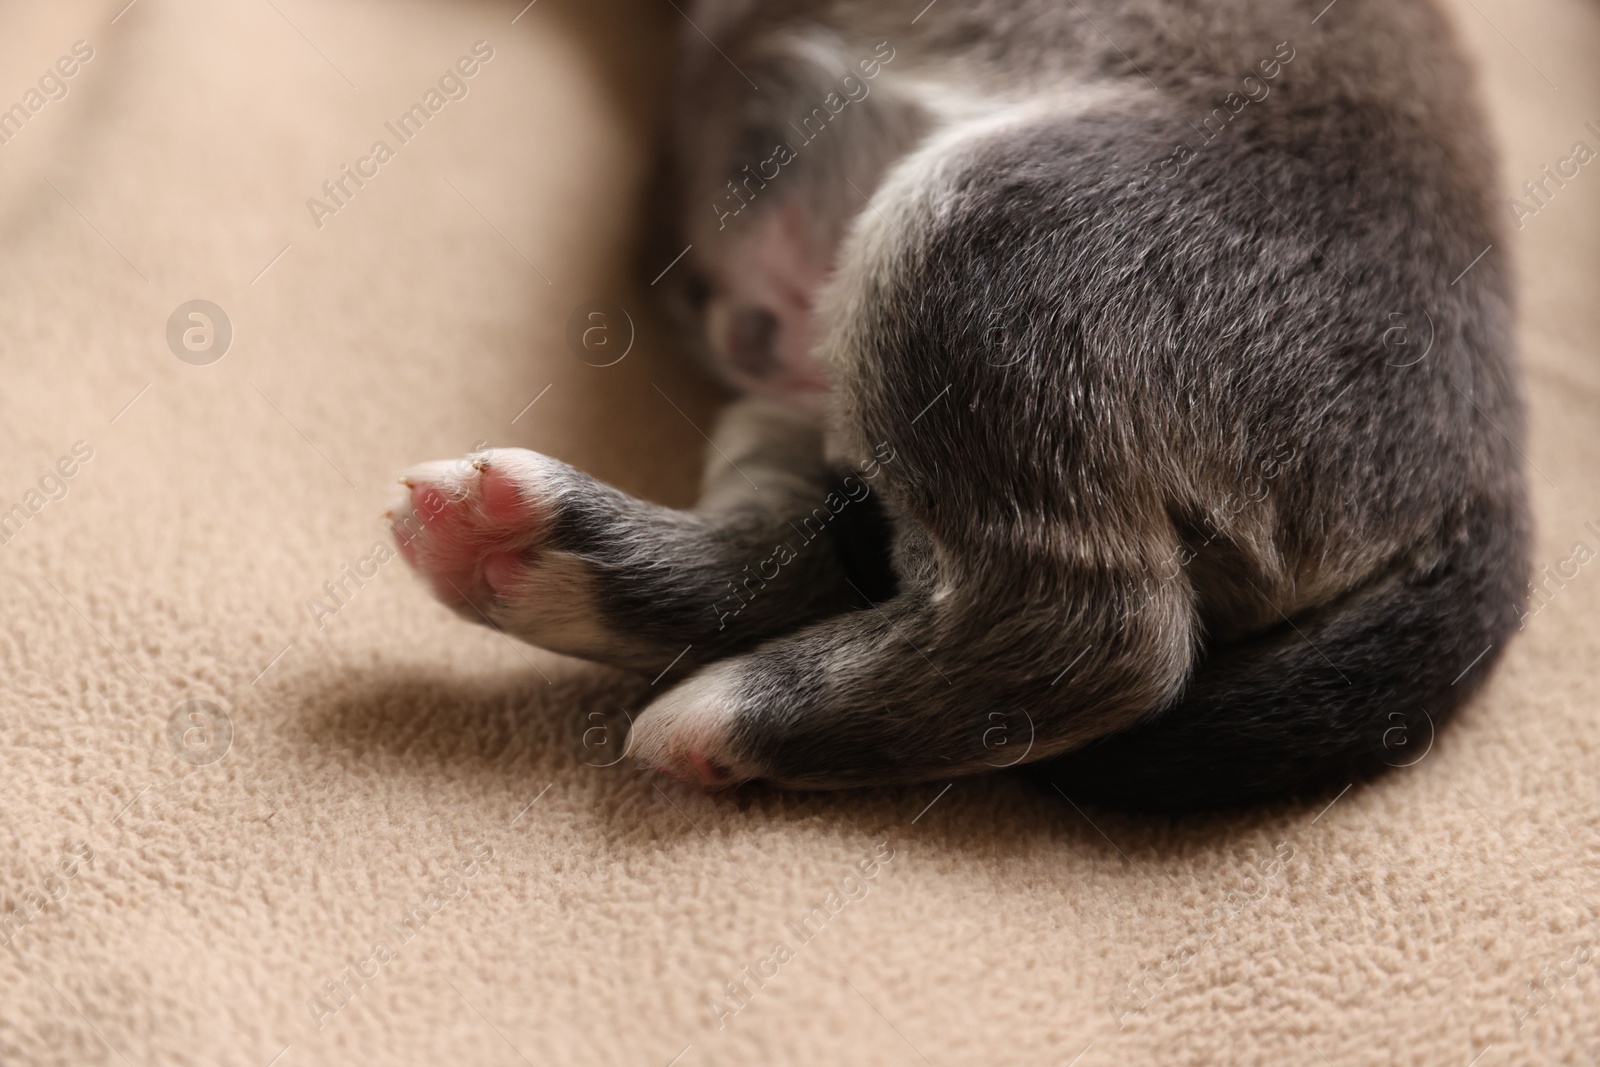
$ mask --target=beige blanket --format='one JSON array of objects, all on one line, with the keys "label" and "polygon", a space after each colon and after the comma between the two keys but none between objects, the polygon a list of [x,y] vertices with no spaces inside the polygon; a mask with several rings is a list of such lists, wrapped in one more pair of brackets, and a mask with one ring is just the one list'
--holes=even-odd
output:
[{"label": "beige blanket", "polygon": [[[1543,597],[1486,692],[1434,743],[1411,723],[1405,769],[1332,802],[1173,822],[1104,813],[1004,777],[842,795],[694,794],[613,760],[621,708],[639,707],[650,684],[521,646],[448,615],[388,552],[379,522],[399,467],[489,443],[535,447],[659,501],[688,502],[717,398],[681,361],[628,270],[675,10],[659,0],[461,2],[116,0],[7,5],[0,32],[0,120],[0,589],[0,1064],[319,1064],[1220,1064],[1594,1064],[1600,1057],[1600,682],[1600,300],[1600,163],[1584,165],[1488,254],[1519,263]],[[1454,15],[1481,65],[1509,197],[1582,142],[1600,151],[1600,9],[1583,0],[1458,0]],[[595,368],[567,349],[568,315],[597,299],[629,309],[635,337],[626,359]]]}]

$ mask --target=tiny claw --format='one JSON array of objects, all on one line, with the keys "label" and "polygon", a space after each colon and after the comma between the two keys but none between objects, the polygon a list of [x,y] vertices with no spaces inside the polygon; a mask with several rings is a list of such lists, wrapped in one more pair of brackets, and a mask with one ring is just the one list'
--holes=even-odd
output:
[{"label": "tiny claw", "polygon": [[407,476],[400,476],[397,480],[399,484],[404,486],[409,489],[413,489],[415,485],[414,481]]},{"label": "tiny claw", "polygon": [[490,469],[490,465],[489,460],[485,457],[478,457],[474,456],[472,460],[472,466],[480,472],[484,472]]}]

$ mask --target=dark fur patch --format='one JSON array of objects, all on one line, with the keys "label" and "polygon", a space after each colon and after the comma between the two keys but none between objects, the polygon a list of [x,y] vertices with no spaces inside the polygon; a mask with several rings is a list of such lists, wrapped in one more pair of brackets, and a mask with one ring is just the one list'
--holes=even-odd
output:
[{"label": "dark fur patch", "polygon": [[[1430,3],[1344,0],[1334,17],[1312,21],[1321,5],[1258,0],[976,3],[936,11],[914,28],[880,5],[795,3],[701,5],[718,47],[686,36],[672,182],[678,213],[704,232],[707,190],[730,172],[753,120],[761,130],[823,82],[799,60],[763,68],[773,34],[822,32],[849,57],[895,38],[897,74],[949,81],[953,92],[1029,94],[1072,77],[1122,89],[1112,104],[1051,114],[956,146],[883,257],[847,240],[839,255],[862,321],[822,324],[842,374],[835,398],[846,451],[891,441],[896,453],[871,501],[833,528],[834,546],[752,600],[747,641],[706,637],[696,598],[790,520],[780,505],[683,532],[677,519],[625,538],[627,549],[592,538],[577,548],[602,576],[607,618],[649,636],[701,634],[716,655],[740,651],[735,747],[773,780],[806,787],[923,780],[995,767],[982,725],[996,714],[1026,718],[1033,759],[1068,792],[1148,806],[1216,805],[1352,779],[1394,763],[1392,715],[1444,722],[1498,657],[1524,598],[1528,538],[1509,272],[1500,255],[1489,158],[1466,75]],[[895,133],[873,141],[819,138],[781,196],[813,207],[820,233],[888,225],[878,207],[860,215],[873,181],[938,118],[893,96],[886,78],[862,128]],[[879,566],[850,546],[887,543],[894,581],[874,584]],[[1423,359],[1389,344],[1397,327],[1429,340]],[[576,510],[567,536],[619,521]],[[715,263],[716,242],[697,239],[694,259]],[[740,80],[746,71],[772,92],[757,99]]]}]

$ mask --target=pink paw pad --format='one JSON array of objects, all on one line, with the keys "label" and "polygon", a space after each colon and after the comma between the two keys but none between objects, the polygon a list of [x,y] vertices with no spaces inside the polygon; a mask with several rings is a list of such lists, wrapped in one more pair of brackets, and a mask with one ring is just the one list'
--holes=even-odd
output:
[{"label": "pink paw pad", "polygon": [[509,526],[524,523],[533,517],[534,506],[520,482],[508,471],[494,466],[487,460],[477,460],[474,465],[479,472],[478,480],[479,510],[490,523]]},{"label": "pink paw pad", "polygon": [[401,478],[409,493],[389,513],[389,522],[402,556],[431,582],[437,595],[448,603],[472,602],[511,586],[515,573],[527,569],[522,555],[544,535],[547,517],[538,504],[539,490],[545,483],[542,457],[520,450],[501,449],[477,454],[467,459],[423,464],[409,470]]},{"label": "pink paw pad", "polygon": [[505,595],[514,592],[527,572],[528,566],[521,552],[498,552],[485,557],[483,561],[483,578],[489,589],[498,595]]},{"label": "pink paw pad", "polygon": [[733,775],[729,770],[702,753],[692,751],[685,754],[685,760],[694,771],[698,779],[697,784],[707,788],[721,788],[733,783]]},{"label": "pink paw pad", "polygon": [[732,734],[736,719],[738,664],[730,660],[693,675],[652,703],[634,723],[629,745],[635,760],[688,785],[705,789],[723,789],[757,777],[758,769],[739,759],[732,747]]}]

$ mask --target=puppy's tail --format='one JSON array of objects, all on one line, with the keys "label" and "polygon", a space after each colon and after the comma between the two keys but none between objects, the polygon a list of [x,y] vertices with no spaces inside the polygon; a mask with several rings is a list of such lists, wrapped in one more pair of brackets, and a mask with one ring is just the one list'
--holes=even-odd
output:
[{"label": "puppy's tail", "polygon": [[1131,728],[1032,767],[1070,795],[1133,808],[1176,810],[1228,806],[1276,795],[1336,789],[1390,767],[1412,766],[1427,756],[1436,731],[1486,678],[1521,619],[1529,570],[1526,521],[1522,508],[1482,502],[1467,515],[1461,534],[1436,566],[1393,573],[1331,606],[1319,609],[1250,641],[1216,650],[1196,670],[1179,702]]}]

